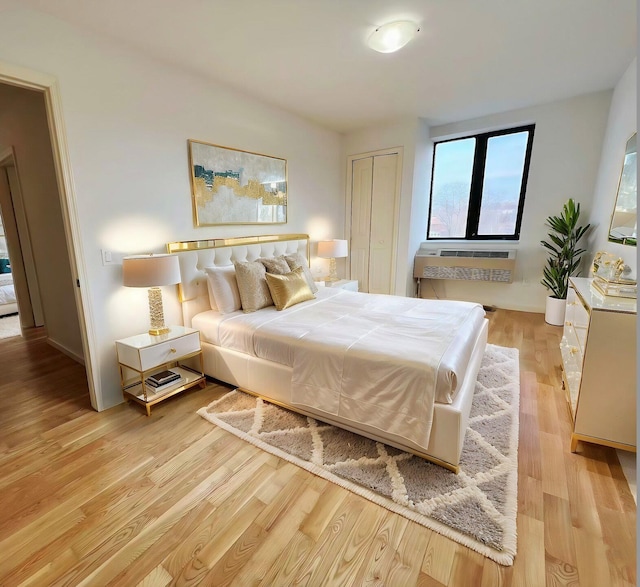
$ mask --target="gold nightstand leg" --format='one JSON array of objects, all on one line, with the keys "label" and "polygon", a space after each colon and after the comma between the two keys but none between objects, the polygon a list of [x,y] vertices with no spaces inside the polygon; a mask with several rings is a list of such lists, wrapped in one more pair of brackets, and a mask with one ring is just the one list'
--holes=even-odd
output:
[{"label": "gold nightstand leg", "polygon": [[146,408],[147,416],[150,416],[151,414],[151,405],[147,404],[145,406]]}]

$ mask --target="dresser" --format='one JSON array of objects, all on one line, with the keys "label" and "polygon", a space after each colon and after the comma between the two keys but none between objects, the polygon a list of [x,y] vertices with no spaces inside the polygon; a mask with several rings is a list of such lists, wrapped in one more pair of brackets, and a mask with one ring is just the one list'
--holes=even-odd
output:
[{"label": "dresser", "polygon": [[560,346],[563,366],[563,383],[572,420],[571,451],[575,453],[579,440],[636,452],[636,300],[602,295],[592,287],[590,278],[570,278],[563,336]]}]

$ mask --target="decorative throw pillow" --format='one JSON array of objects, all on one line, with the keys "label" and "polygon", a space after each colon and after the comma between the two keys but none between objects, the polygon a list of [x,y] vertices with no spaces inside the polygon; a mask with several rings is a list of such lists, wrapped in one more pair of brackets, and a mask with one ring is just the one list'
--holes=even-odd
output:
[{"label": "decorative throw pillow", "polygon": [[288,264],[283,255],[277,257],[271,258],[263,258],[257,259],[266,267],[266,272],[272,274],[281,275],[289,273],[291,270]]},{"label": "decorative throw pillow", "polygon": [[304,275],[312,293],[316,293],[318,289],[315,283],[307,262],[306,258],[298,252],[294,254],[285,256],[285,259],[291,270],[295,270],[299,267],[302,267]]},{"label": "decorative throw pillow", "polygon": [[265,276],[266,272],[265,266],[259,261],[253,261],[249,262],[235,262],[236,277],[243,311],[246,313],[255,311],[274,304],[273,303]]},{"label": "decorative throw pillow", "polygon": [[204,269],[207,276],[207,283],[211,308],[223,314],[234,312],[242,308],[240,295],[236,278],[235,269],[233,265],[220,267],[208,267]]},{"label": "decorative throw pillow", "polygon": [[277,310],[282,310],[304,301],[316,298],[311,290],[304,275],[303,268],[298,266],[298,268],[286,274],[282,275],[271,274],[267,273],[265,276],[271,295]]}]

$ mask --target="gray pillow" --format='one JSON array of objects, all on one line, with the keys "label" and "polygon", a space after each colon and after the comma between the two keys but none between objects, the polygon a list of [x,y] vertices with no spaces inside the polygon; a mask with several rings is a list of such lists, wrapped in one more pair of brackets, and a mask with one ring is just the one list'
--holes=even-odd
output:
[{"label": "gray pillow", "polygon": [[299,267],[303,267],[303,272],[309,286],[312,292],[315,293],[318,291],[318,288],[314,281],[314,280],[305,257],[299,253],[294,254],[285,256],[285,259],[291,270],[295,270]]},{"label": "gray pillow", "polygon": [[265,266],[260,261],[251,261],[249,262],[238,262],[234,263],[238,288],[242,305],[243,312],[247,313],[256,311],[265,307],[273,305],[273,302],[265,276],[266,272]]}]

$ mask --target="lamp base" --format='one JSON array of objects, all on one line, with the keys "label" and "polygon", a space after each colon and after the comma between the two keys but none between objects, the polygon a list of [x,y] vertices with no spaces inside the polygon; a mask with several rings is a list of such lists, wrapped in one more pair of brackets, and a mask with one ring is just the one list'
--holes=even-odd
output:
[{"label": "lamp base", "polygon": [[335,282],[340,280],[337,274],[336,266],[336,262],[335,258],[330,258],[329,261],[329,274],[325,279],[325,281],[331,282]]},{"label": "lamp base", "polygon": [[166,327],[160,328],[153,328],[149,329],[148,333],[153,336],[157,336],[166,334],[170,332],[170,328],[165,326]]},{"label": "lamp base", "polygon": [[164,319],[162,298],[162,294],[159,287],[151,287],[148,291],[150,318],[150,325],[149,334],[155,336],[166,334],[171,330],[165,326]]}]

